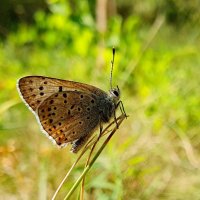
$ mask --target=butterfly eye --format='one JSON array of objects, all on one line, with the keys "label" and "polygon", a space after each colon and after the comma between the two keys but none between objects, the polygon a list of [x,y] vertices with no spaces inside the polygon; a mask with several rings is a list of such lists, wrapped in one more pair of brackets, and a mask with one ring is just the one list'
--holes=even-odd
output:
[{"label": "butterfly eye", "polygon": [[117,98],[119,95],[119,94],[116,90],[112,92],[114,93],[114,94]]},{"label": "butterfly eye", "polygon": [[118,100],[120,97],[120,91],[118,87],[116,88],[115,88],[110,91],[110,95],[115,99]]}]

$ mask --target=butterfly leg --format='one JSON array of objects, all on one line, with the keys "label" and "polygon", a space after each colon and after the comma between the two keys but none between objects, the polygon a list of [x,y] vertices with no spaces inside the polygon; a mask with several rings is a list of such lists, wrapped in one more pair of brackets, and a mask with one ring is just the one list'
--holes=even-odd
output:
[{"label": "butterfly leg", "polygon": [[122,101],[119,101],[116,105],[114,112],[114,118],[117,128],[119,127],[116,116],[116,111],[119,105],[121,113],[125,115],[126,119],[127,117]]},{"label": "butterfly leg", "polygon": [[99,137],[100,138],[102,134],[103,126],[101,120],[101,118],[99,123],[100,127],[100,132],[98,138],[99,141]]},{"label": "butterfly leg", "polygon": [[[116,115],[116,111],[115,109],[114,112],[114,119],[116,124],[117,130],[119,126],[117,120]],[[117,109],[118,105],[117,103],[116,109]]]},{"label": "butterfly leg", "polygon": [[128,117],[125,111],[124,106],[122,102],[123,101],[119,101],[117,105],[117,107],[120,106],[120,110],[122,114],[124,114],[126,118]]}]

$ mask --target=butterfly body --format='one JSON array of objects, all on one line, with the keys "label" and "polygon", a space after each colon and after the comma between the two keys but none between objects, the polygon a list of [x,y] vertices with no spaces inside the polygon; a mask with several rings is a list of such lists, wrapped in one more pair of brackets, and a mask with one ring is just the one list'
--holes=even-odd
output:
[{"label": "butterfly body", "polygon": [[117,104],[119,100],[119,90],[112,90],[109,94],[98,88],[87,84],[71,81],[39,76],[28,76],[21,78],[18,82],[18,89],[21,96],[25,103],[35,115],[42,128],[43,132],[59,146],[64,146],[69,143],[72,143],[72,152],[77,152],[85,143],[99,125],[103,122],[108,122],[113,115],[117,107]]}]

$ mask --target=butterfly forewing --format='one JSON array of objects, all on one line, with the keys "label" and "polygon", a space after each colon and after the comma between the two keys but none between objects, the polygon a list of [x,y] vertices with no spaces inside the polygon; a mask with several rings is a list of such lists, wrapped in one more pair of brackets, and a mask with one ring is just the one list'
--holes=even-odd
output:
[{"label": "butterfly forewing", "polygon": [[106,93],[98,88],[95,87],[90,85],[85,84],[72,81],[63,80],[52,78],[40,76],[28,76],[21,78],[18,82],[18,90],[26,104],[34,111],[35,111],[42,102],[50,96],[58,92],[65,91],[75,91],[73,90],[81,91],[92,94],[101,95],[106,95]]}]

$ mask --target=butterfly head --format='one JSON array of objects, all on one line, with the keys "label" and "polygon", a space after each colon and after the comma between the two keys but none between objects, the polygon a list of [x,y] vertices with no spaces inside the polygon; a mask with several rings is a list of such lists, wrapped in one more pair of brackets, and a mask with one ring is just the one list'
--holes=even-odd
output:
[{"label": "butterfly head", "polygon": [[117,105],[118,100],[119,102],[120,96],[120,90],[118,86],[116,88],[112,88],[109,92],[110,92],[110,96]]}]

